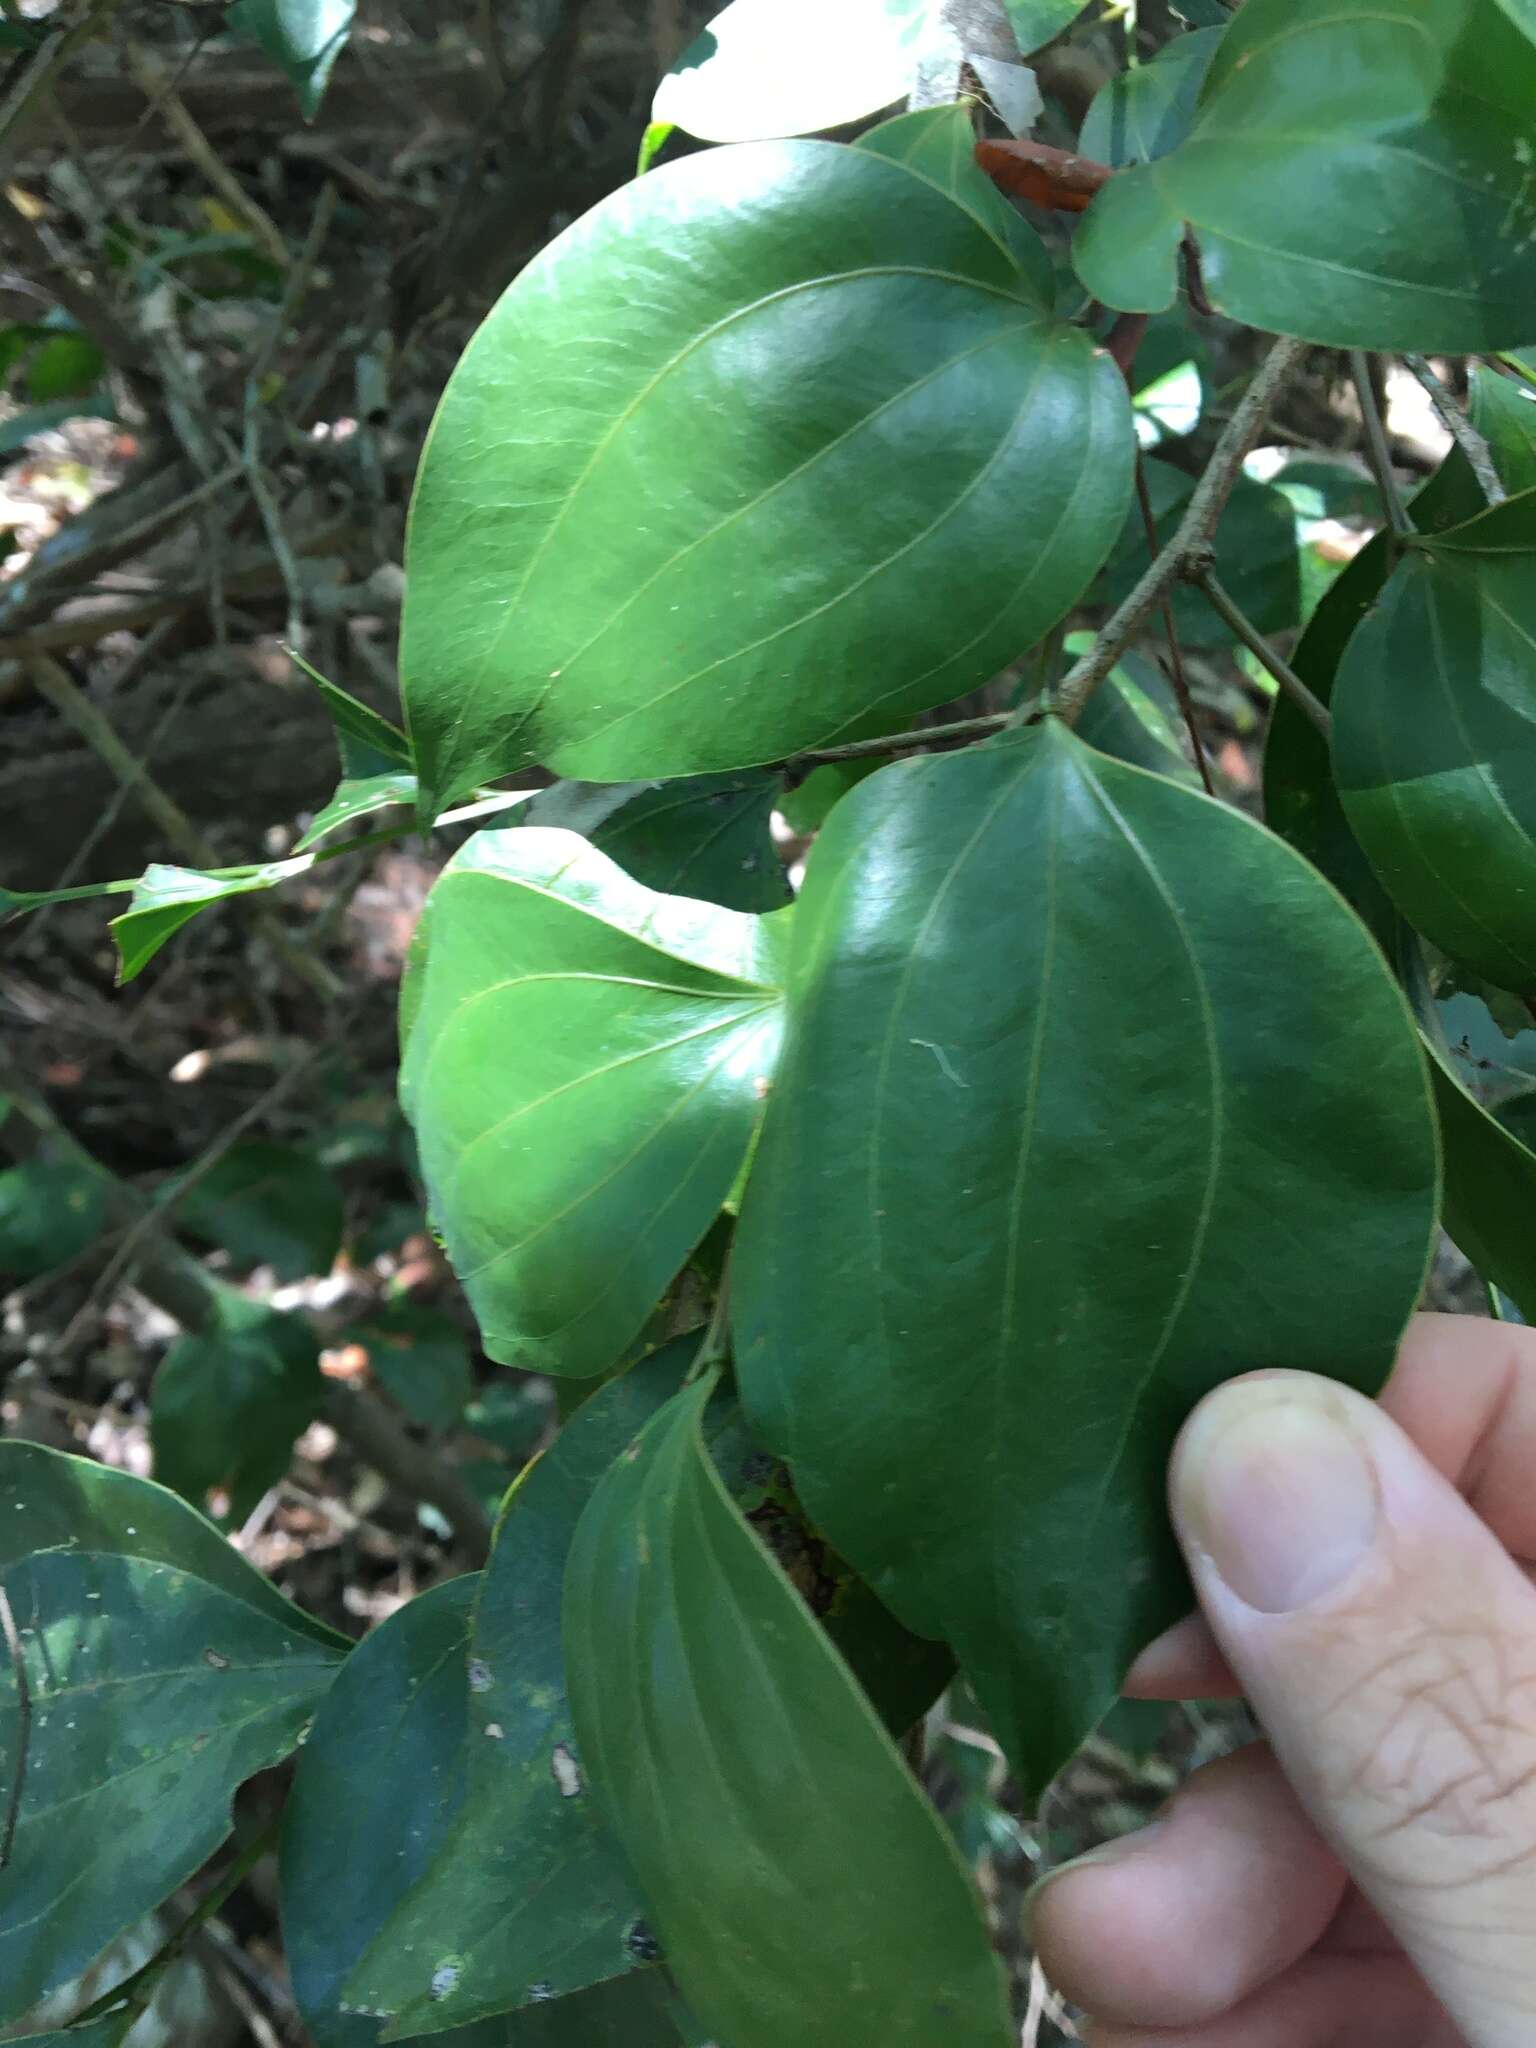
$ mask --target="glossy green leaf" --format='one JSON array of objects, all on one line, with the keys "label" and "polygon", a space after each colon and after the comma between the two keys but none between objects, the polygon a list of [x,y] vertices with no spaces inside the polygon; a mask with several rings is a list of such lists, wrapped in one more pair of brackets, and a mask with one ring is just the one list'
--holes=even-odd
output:
[{"label": "glossy green leaf", "polygon": [[87,1249],[106,1225],[105,1180],[71,1160],[40,1158],[0,1171],[0,1290],[63,1266]]},{"label": "glossy green leaf", "polygon": [[573,833],[530,828],[477,834],[452,860],[429,897],[402,1000],[402,1101],[416,1132],[432,1216],[478,1319],[486,1352],[500,1361],[581,1379],[613,1366],[721,1207],[740,1169],[776,1057],[783,924],[648,891]]},{"label": "glossy green leaf", "polygon": [[738,1373],[750,1421],[765,1445],[787,1459],[808,1514],[910,1629],[950,1640],[1021,1780],[1042,1787],[1111,1702],[1132,1655],[1188,1601],[1162,1507],[1167,1453],[1188,1407],[1214,1384],[1264,1358],[1376,1385],[1420,1284],[1436,1198],[1436,1157],[1426,1081],[1410,1018],[1368,936],[1330,888],[1261,826],[1176,784],[1099,756],[1050,720],[1003,742],[888,767],[839,805],[812,854],[795,921],[783,1052],[745,1200],[732,1277]]},{"label": "glossy green leaf", "polygon": [[785,907],[792,894],[772,838],[770,819],[783,782],[776,774],[750,770],[731,775],[686,778],[665,783],[591,784],[565,781],[537,794],[521,813],[524,824],[578,831],[637,881],[664,894],[695,897],[743,912],[767,912]]},{"label": "glossy green leaf", "polygon": [[239,1266],[270,1265],[280,1280],[291,1281],[330,1271],[340,1247],[343,1224],[343,1202],[340,1187],[328,1169],[305,1147],[264,1140],[246,1140],[232,1146],[176,1202],[180,1226],[192,1236],[217,1244],[229,1252]]},{"label": "glossy green leaf", "polygon": [[[192,1876],[228,1834],[235,1787],[290,1752],[331,1679],[346,1643],[283,1600],[210,1526],[172,1493],[122,1472],[17,1441],[0,1444],[0,1574],[20,1635],[32,1704],[31,1729],[13,1860],[0,1891],[0,2023],[15,2018],[80,1973],[100,1951]],[[18,1737],[17,1693],[8,1660],[0,1657],[0,1782],[11,1783]]]},{"label": "glossy green leaf", "polygon": [[1052,261],[1041,240],[975,160],[976,133],[970,104],[957,103],[913,110],[884,121],[859,138],[854,147],[890,159],[932,185],[971,214],[988,234],[1005,245],[1011,252],[1028,283],[1030,294],[1045,311],[1052,307],[1057,291]]},{"label": "glossy green leaf", "polygon": [[[1191,784],[1198,779],[1181,740],[1182,722],[1172,687],[1150,660],[1128,650],[1092,696],[1077,723],[1078,736],[1093,747],[1120,760]],[[1064,653],[1069,660],[1088,649],[1093,636],[1085,633],[1065,636]]]},{"label": "glossy green leaf", "polygon": [[1536,534],[1529,534],[1536,497],[1531,491],[1444,533],[1404,556],[1342,658],[1334,704],[1334,776],[1351,829],[1400,913],[1439,948],[1501,988],[1536,993]]},{"label": "glossy green leaf", "polygon": [[253,36],[294,85],[305,120],[315,119],[332,69],[350,33],[356,9],[356,0],[240,0],[229,12],[230,24]]},{"label": "glossy green leaf", "polygon": [[343,779],[330,799],[315,816],[308,828],[296,843],[296,851],[303,853],[341,827],[392,806],[415,806],[419,795],[418,782],[413,772],[391,771],[354,780]]},{"label": "glossy green leaf", "polygon": [[234,875],[224,876],[153,862],[134,887],[129,909],[111,921],[110,929],[120,957],[119,981],[125,983],[135,978],[177,930],[210,905],[240,894],[265,891],[310,868],[314,858],[309,853],[270,863]]},{"label": "glossy green leaf", "polygon": [[340,1341],[359,1344],[367,1353],[371,1374],[412,1418],[439,1432],[453,1427],[463,1414],[473,1386],[469,1348],[462,1330],[453,1317],[402,1298],[381,1304],[366,1321],[349,1326]]},{"label": "glossy green leaf", "polygon": [[[667,1347],[594,1393],[516,1484],[505,1505],[474,1613],[470,1646],[469,1748],[463,1807],[420,1879],[386,1920],[347,1983],[348,2003],[390,2018],[385,2040],[434,2032],[566,1994],[633,1970],[653,1953],[629,1871],[586,1786],[566,1693],[560,1615],[565,1566],[579,1518],[599,1479],[643,1426],[676,1391],[698,1344],[689,1338]],[[447,1989],[433,1976],[443,1956],[452,1956],[454,1977]]]},{"label": "glossy green leaf", "polygon": [[1098,162],[1116,166],[1150,162],[1167,155],[1185,140],[1195,119],[1199,97],[1208,70],[1225,30],[1213,27],[1184,35],[1167,44],[1152,61],[1115,75],[1096,96],[1084,120],[1077,144],[1081,154]]},{"label": "glossy green leaf", "polygon": [[402,662],[411,728],[429,806],[534,761],[598,781],[719,771],[770,762],[856,732],[892,730],[991,677],[1063,614],[1106,556],[1129,499],[1132,438],[1123,379],[1083,332],[1053,321],[1010,249],[926,178],[873,151],[803,141],[700,154],[657,170],[607,199],[525,268],[472,341],[449,383],[423,460],[412,511]]},{"label": "glossy green leaf", "polygon": [[670,1965],[701,2021],[732,2048],[846,2048],[849,2041],[1004,2048],[1012,2035],[979,1904],[941,1827],[845,1667],[732,1505],[704,1450],[699,1429],[711,1387],[708,1379],[676,1396],[600,1483],[578,1529],[565,1578],[566,1668],[581,1758],[648,1903]]},{"label": "glossy green leaf", "polygon": [[1489,0],[1246,0],[1213,56],[1193,128],[1173,153],[1119,175],[1096,197],[1074,241],[1073,257],[1081,282],[1103,303],[1123,310],[1155,310],[1172,302],[1178,246],[1188,223],[1200,247],[1205,289],[1216,310],[1250,325],[1337,346],[1462,352],[1529,343],[1536,317],[1536,49]]},{"label": "glossy green leaf", "polygon": [[[1216,568],[1233,599],[1263,634],[1282,632],[1298,624],[1302,612],[1299,551],[1294,512],[1285,496],[1272,486],[1244,478],[1238,482],[1222,514],[1215,540]],[[1101,582],[1102,602],[1117,605],[1146,570],[1150,550],[1140,509],[1131,507]],[[1160,544],[1170,536],[1187,505],[1195,479],[1161,459],[1146,463],[1148,491]],[[1173,591],[1173,613],[1182,644],[1199,647],[1231,645],[1232,634],[1196,589],[1182,584]]]},{"label": "glossy green leaf", "polygon": [[784,794],[779,805],[782,816],[795,833],[806,837],[819,831],[833,807],[851,788],[879,769],[879,759],[855,759],[846,762],[826,763],[812,770],[805,780]]},{"label": "glossy green leaf", "polygon": [[861,119],[905,96],[912,80],[923,34],[939,12],[934,0],[842,0],[832,9],[817,0],[730,0],[662,78],[652,105],[652,121],[670,123],[697,137],[713,142],[741,142],[816,133]]},{"label": "glossy green leaf", "polygon": [[203,1509],[214,1492],[227,1497],[227,1514],[238,1526],[288,1469],[295,1440],[321,1412],[326,1387],[318,1368],[318,1345],[303,1320],[270,1310],[230,1291],[220,1326],[180,1337],[169,1347],[153,1381],[150,1397],[150,1432],[156,1478]]},{"label": "glossy green leaf", "polygon": [[1041,48],[1068,28],[1083,10],[1080,0],[1004,0],[1008,17],[1021,51],[1026,56]]}]

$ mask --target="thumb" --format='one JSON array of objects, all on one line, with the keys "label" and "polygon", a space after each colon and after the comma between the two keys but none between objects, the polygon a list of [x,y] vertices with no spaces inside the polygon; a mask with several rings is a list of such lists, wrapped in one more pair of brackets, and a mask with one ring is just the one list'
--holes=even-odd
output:
[{"label": "thumb", "polygon": [[1488,1529],[1385,1412],[1355,1393],[1310,1375],[1274,1372],[1227,1384],[1202,1403],[1180,1438],[1172,1470],[1172,1512],[1206,1616],[1302,1804],[1475,2048],[1529,2048],[1536,2016],[1536,1590]]}]

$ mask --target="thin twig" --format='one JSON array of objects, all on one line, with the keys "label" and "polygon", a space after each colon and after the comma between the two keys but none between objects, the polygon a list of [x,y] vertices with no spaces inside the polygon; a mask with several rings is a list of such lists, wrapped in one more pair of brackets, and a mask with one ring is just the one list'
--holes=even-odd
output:
[{"label": "thin twig", "polygon": [[29,1755],[32,1718],[32,1701],[23,1648],[6,1588],[0,1583],[0,1629],[9,1658],[17,1695],[16,1750],[4,1820],[0,1828],[0,1872],[10,1863],[23,1795]]},{"label": "thin twig", "polygon": [[797,769],[846,760],[865,758],[907,750],[938,741],[961,738],[976,738],[1001,730],[1012,721],[1014,714],[1004,711],[906,731],[892,735],[813,750],[793,757],[784,765]]},{"label": "thin twig", "polygon": [[1406,353],[1402,360],[1425,391],[1440,423],[1452,437],[1470,465],[1489,505],[1504,503],[1507,493],[1493,461],[1488,441],[1473,424],[1468,414],[1452,395],[1425,358],[1421,354]]},{"label": "thin twig", "polygon": [[1197,578],[1197,586],[1218,615],[1241,642],[1259,661],[1279,686],[1326,739],[1331,736],[1332,724],[1330,711],[1272,646],[1223,589],[1212,570]]},{"label": "thin twig", "polygon": [[[1215,792],[1183,663],[1170,592],[1166,589],[1158,600],[1169,652],[1171,680],[1205,793],[1214,796]],[[1148,487],[1144,461],[1138,449],[1135,464],[1135,482],[1139,507],[1150,558],[1156,558],[1159,545],[1155,518]]]},{"label": "thin twig", "polygon": [[1364,425],[1366,457],[1378,489],[1391,533],[1399,542],[1414,530],[1392,464],[1390,447],[1372,379],[1369,359],[1364,351],[1356,349],[1349,352],[1351,374]]},{"label": "thin twig", "polygon": [[130,39],[126,52],[129,72],[152,108],[158,110],[196,168],[235,216],[243,220],[279,271],[285,271],[291,261],[287,243],[273,220],[224,164],[185,105],[173,83],[150,57]]},{"label": "thin twig", "polygon": [[[1074,723],[1093,692],[1114,665],[1147,616],[1176,581],[1193,575],[1207,561],[1220,516],[1243,471],[1244,463],[1261,430],[1272,402],[1309,344],[1294,338],[1282,338],[1273,345],[1221,434],[1209,462],[1196,485],[1174,536],[1099,632],[1092,645],[1062,679],[1052,708],[1069,724]],[[1012,715],[1020,723],[1031,714],[1022,710]]]}]

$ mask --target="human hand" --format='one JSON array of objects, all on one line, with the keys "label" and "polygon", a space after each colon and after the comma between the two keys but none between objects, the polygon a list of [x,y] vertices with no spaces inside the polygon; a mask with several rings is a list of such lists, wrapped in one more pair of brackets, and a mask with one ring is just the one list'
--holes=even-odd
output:
[{"label": "human hand", "polygon": [[1153,1826],[1054,1874],[1036,1895],[1032,1930],[1046,1975],[1092,2014],[1091,2048],[1532,2048],[1536,2028],[1536,1329],[1430,1314],[1413,1323],[1380,1406],[1309,1374],[1261,1373],[1221,1388],[1201,1404],[1180,1438],[1170,1474],[1173,1515],[1203,1610],[1153,1645],[1136,1663],[1126,1689],[1146,1698],[1246,1693],[1269,1739],[1197,1772]]}]

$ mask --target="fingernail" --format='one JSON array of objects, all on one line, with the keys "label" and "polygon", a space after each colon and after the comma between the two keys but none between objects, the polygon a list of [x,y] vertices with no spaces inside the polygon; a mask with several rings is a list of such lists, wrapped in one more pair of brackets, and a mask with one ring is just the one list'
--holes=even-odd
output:
[{"label": "fingernail", "polygon": [[1375,1472],[1347,1417],[1344,1398],[1326,1382],[1302,1375],[1277,1375],[1230,1385],[1208,1398],[1181,1441],[1173,1476],[1174,1510],[1184,1532],[1239,1600],[1265,1613],[1291,1612],[1306,1607],[1344,1580],[1372,1546],[1380,1511]]},{"label": "fingernail", "polygon": [[1084,1869],[1121,1862],[1150,1845],[1165,1825],[1159,1816],[1139,1828],[1096,1847],[1067,1862],[1054,1867],[1035,1880],[1025,1892],[1021,1905],[1025,1938],[1029,1940],[1038,1903],[1048,1888]]}]

